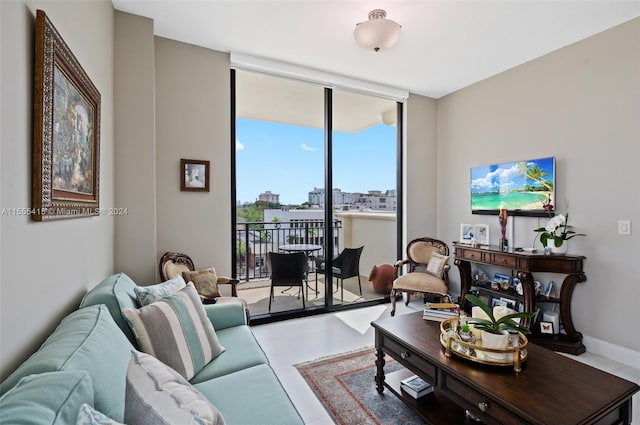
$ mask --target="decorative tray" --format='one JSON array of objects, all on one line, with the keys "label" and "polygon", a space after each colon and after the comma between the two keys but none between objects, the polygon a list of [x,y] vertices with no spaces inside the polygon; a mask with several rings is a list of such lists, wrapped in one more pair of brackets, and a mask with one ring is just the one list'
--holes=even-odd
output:
[{"label": "decorative tray", "polygon": [[470,360],[479,363],[497,366],[513,366],[515,372],[521,372],[521,362],[526,361],[528,354],[526,348],[528,341],[524,334],[518,332],[517,339],[515,334],[509,338],[509,346],[505,349],[487,348],[482,346],[482,340],[471,342],[466,342],[461,339],[457,331],[459,318],[451,318],[442,321],[440,325],[440,342],[445,348],[445,355],[450,358],[452,353],[456,355]]}]

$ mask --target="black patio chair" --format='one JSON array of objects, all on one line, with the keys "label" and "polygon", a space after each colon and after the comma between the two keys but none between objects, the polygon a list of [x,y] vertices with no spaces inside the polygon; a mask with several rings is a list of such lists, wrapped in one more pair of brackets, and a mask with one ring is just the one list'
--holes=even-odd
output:
[{"label": "black patio chair", "polygon": [[[342,252],[333,260],[332,274],[339,282],[341,289],[341,301],[343,301],[344,289],[344,279],[346,279],[357,276],[359,286],[360,296],[362,296],[361,279],[360,281],[359,264],[360,258],[365,245],[357,248],[344,248]],[[317,293],[318,274],[326,275],[326,264],[324,260],[316,258],[316,291]]]},{"label": "black patio chair", "polygon": [[[305,304],[304,287],[306,283],[306,273],[308,268],[307,263],[307,257],[304,252],[286,253],[281,253],[269,252],[267,256],[267,266],[271,279],[271,285],[268,312],[271,308],[271,303],[274,298],[274,287],[279,286],[283,286],[290,287],[299,286],[302,297],[302,308],[305,309]],[[308,296],[308,288],[307,290],[307,298]]]}]

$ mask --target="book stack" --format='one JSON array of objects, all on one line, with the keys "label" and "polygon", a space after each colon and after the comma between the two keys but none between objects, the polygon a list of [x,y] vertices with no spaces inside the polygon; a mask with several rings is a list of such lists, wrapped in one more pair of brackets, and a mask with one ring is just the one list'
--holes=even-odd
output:
[{"label": "book stack", "polygon": [[416,375],[414,375],[401,381],[401,389],[414,398],[419,398],[424,396],[430,393],[434,390],[432,385],[428,383]]},{"label": "book stack", "polygon": [[437,321],[439,322],[446,319],[459,316],[459,305],[452,303],[426,303],[423,312],[423,319],[428,320]]}]

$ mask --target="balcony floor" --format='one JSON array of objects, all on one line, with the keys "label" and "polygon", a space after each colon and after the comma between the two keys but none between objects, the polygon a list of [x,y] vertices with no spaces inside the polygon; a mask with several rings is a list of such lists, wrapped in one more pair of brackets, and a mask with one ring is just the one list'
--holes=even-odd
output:
[{"label": "balcony floor", "polygon": [[[250,312],[252,316],[267,314],[269,301],[270,279],[260,279],[247,282],[239,282],[238,287],[238,296],[247,301]],[[365,276],[360,276],[362,288],[362,297],[358,287],[358,279],[354,277],[344,280],[344,304],[356,303],[380,298],[384,296],[373,291],[372,285]],[[299,288],[274,287],[274,298],[272,302],[271,313],[302,309],[302,300],[299,296]],[[323,275],[318,276],[318,295],[315,291],[315,273],[310,273],[308,282],[309,287],[305,289],[305,302],[307,307],[324,306],[324,294],[325,288]],[[341,304],[341,290],[334,277],[334,288],[333,297],[334,305]]]}]

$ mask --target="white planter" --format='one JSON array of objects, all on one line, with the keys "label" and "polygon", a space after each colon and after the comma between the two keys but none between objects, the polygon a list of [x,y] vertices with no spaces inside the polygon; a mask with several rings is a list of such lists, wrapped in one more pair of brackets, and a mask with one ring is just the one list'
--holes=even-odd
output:
[{"label": "white planter", "polygon": [[[482,346],[486,348],[502,349],[506,349],[508,347],[509,335],[507,331],[504,331],[500,334],[495,334],[487,332],[483,330],[482,333]],[[506,357],[506,353],[497,353],[493,352],[485,351],[486,356],[497,360],[504,360]]]},{"label": "white planter", "polygon": [[555,242],[553,238],[549,238],[548,240],[547,238],[547,248],[548,246],[550,252],[556,254],[566,254],[567,252],[567,245],[569,245],[565,242],[559,247],[555,247]]}]

